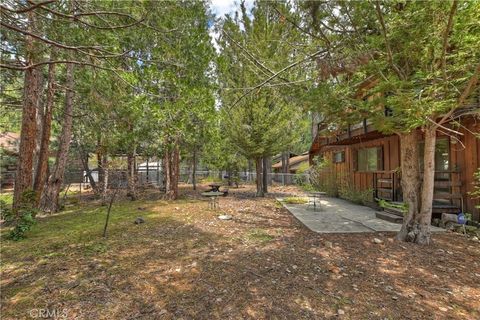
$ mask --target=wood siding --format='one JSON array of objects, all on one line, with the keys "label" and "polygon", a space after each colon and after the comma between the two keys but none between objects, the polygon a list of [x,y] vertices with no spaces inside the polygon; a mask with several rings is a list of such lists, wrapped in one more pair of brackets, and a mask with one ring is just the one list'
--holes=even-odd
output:
[{"label": "wood siding", "polygon": [[[343,143],[348,139],[347,135],[336,139],[316,138],[310,152],[311,161],[315,155],[322,155],[327,159],[332,160],[334,152],[345,151],[345,162],[333,163],[333,170],[336,177],[347,177],[357,190],[367,190],[376,187],[379,197],[388,199],[391,195],[394,200],[401,200],[401,191],[400,182],[393,173],[400,167],[400,141],[397,135],[384,136],[376,139],[364,141],[359,137],[360,143],[348,140],[349,144]],[[474,220],[480,221],[480,212],[475,206],[480,204],[479,199],[474,199],[468,194],[474,189],[474,181],[473,174],[480,166],[480,140],[473,133],[480,133],[480,123],[471,117],[461,120],[463,127],[457,130],[463,134],[457,137],[460,141],[456,143],[455,139],[440,133],[438,134],[439,138],[445,138],[450,140],[450,163],[450,182],[437,181],[435,186],[446,186],[451,187],[450,196],[453,204],[459,208],[463,207],[464,211],[473,214]],[[383,151],[383,167],[374,172],[364,172],[356,170],[356,153],[358,149],[372,147],[381,147]],[[393,196],[388,189],[393,187]],[[456,198],[455,195],[461,195],[461,198]]]}]

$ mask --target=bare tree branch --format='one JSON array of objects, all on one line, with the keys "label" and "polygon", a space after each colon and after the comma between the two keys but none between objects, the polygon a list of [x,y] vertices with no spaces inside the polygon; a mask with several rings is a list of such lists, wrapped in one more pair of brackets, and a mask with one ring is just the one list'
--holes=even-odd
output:
[{"label": "bare tree branch", "polygon": [[458,4],[457,0],[454,0],[450,11],[447,26],[445,30],[443,40],[442,53],[440,61],[442,69],[443,76],[443,80],[446,86],[447,79],[446,68],[446,54],[448,43],[449,35],[452,29],[453,25],[453,20]]},{"label": "bare tree branch", "polygon": [[260,88],[269,82],[277,77],[282,73],[298,65],[299,64],[311,59],[320,54],[327,52],[328,51],[323,49],[315,52],[302,59],[299,60],[283,68],[257,85],[253,87],[245,93],[233,103],[231,107],[233,107],[241,101],[242,99],[253,91]]},{"label": "bare tree branch", "polygon": [[36,3],[35,3],[32,1],[27,1],[32,4],[32,6],[25,8],[17,10],[12,9],[7,7],[3,5],[0,5],[0,7],[3,11],[4,10],[14,13],[25,13],[30,11],[47,4],[55,2],[57,0],[47,0],[47,1]]},{"label": "bare tree branch", "polygon": [[71,64],[88,66],[99,69],[103,70],[112,71],[117,71],[115,69],[100,66],[96,64],[87,62],[68,60],[57,60],[55,61],[46,61],[33,64],[26,66],[11,65],[5,64],[0,64],[0,68],[6,69],[23,71],[43,65],[58,64],[66,64],[71,63]]},{"label": "bare tree branch", "polygon": [[446,122],[451,115],[453,114],[456,109],[464,105],[465,102],[475,89],[476,89],[480,72],[480,63],[478,63],[475,69],[473,74],[467,84],[465,88],[459,98],[456,105],[449,110],[442,118],[441,120],[437,122],[439,126],[440,125]]}]

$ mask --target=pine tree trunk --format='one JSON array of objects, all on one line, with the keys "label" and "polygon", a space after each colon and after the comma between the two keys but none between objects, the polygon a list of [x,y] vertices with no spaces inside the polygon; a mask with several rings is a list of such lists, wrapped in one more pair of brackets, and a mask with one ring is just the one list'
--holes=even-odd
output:
[{"label": "pine tree trunk", "polygon": [[[102,181],[101,190],[101,204],[102,206],[107,205],[108,202],[107,195],[108,188],[110,176],[110,172],[108,166],[108,155],[105,153],[102,157],[103,176]],[[118,181],[116,187],[118,188],[120,187]],[[119,177],[116,178],[119,179]]]},{"label": "pine tree trunk", "polygon": [[[49,64],[48,81],[46,103],[44,111],[43,124],[41,134],[40,145],[37,162],[35,179],[33,187],[37,197],[37,201],[39,201],[48,177],[48,165],[49,147],[51,132],[52,117],[55,95],[55,80],[56,64]],[[54,60],[55,56],[52,52],[50,59]]]},{"label": "pine tree trunk", "polygon": [[255,159],[256,167],[256,196],[259,197],[264,197],[263,184],[262,171],[263,173],[263,164],[262,166],[263,161],[262,157],[260,157]]},{"label": "pine tree trunk", "polygon": [[418,226],[418,233],[416,236],[416,243],[423,244],[430,244],[430,229],[432,214],[432,210],[434,191],[435,163],[436,128],[435,126],[426,127],[425,134],[424,161],[422,190],[421,195],[420,213],[417,220]]},{"label": "pine tree trunk", "polygon": [[42,142],[42,138],[43,130],[45,119],[45,107],[43,99],[44,89],[44,77],[42,72],[39,72],[39,77],[36,78],[38,82],[36,85],[39,91],[39,98],[37,99],[36,114],[36,138],[34,156],[33,164],[34,174],[33,173],[34,179],[34,185],[33,189],[35,190],[35,183],[38,172],[37,170],[38,166],[38,162],[40,157],[40,151]]},{"label": "pine tree trunk", "polygon": [[100,195],[100,190],[99,192],[98,187],[91,173],[92,173],[91,169],[89,167],[89,163],[88,165],[89,160],[89,156],[87,152],[86,153],[79,143],[80,155],[80,159],[82,163],[83,168],[86,173],[89,183],[95,195]]},{"label": "pine tree trunk", "polygon": [[401,183],[404,203],[408,205],[408,210],[405,216],[401,230],[397,235],[397,239],[403,241],[412,241],[412,237],[413,233],[416,228],[416,218],[419,212],[420,175],[418,159],[419,159],[418,140],[418,134],[416,130],[413,130],[412,132],[400,135],[401,173]]},{"label": "pine tree trunk", "polygon": [[192,180],[193,190],[196,190],[196,165],[197,159],[196,150],[194,150],[193,152],[193,156],[192,173]]},{"label": "pine tree trunk", "polygon": [[288,151],[286,151],[282,153],[282,173],[289,173],[289,158],[290,152]]},{"label": "pine tree trunk", "polygon": [[269,174],[271,171],[271,158],[269,157],[264,157],[263,160],[263,169],[262,167],[263,174],[262,179],[263,185],[263,189],[264,193],[268,193],[268,186],[270,183],[270,178]]},{"label": "pine tree trunk", "polygon": [[72,133],[73,113],[73,97],[74,93],[73,89],[74,85],[74,64],[67,64],[66,71],[66,86],[65,103],[62,124],[62,131],[59,140],[59,147],[56,158],[55,166],[53,172],[48,179],[40,203],[40,209],[46,212],[57,212],[59,209],[59,195],[63,182],[65,170],[68,158],[68,153],[70,145]]},{"label": "pine tree trunk", "polygon": [[[38,68],[30,68],[25,70],[24,85],[24,92],[22,112],[21,135],[20,134],[19,154],[17,162],[17,169],[15,177],[15,181],[13,205],[13,211],[16,212],[18,219],[18,210],[21,205],[22,193],[32,187],[33,170],[33,161],[35,148],[36,134],[36,110],[38,103],[39,96],[38,79],[40,71]],[[31,66],[35,63],[34,59],[35,55],[35,46],[34,39],[30,36],[26,36],[25,40],[26,62],[27,66]],[[28,20],[27,24],[29,32],[33,31],[35,24],[35,15],[33,11],[28,12]]]},{"label": "pine tree trunk", "polygon": [[253,166],[252,161],[250,158],[248,161],[248,172],[247,181],[251,181],[252,179],[252,174]]},{"label": "pine tree trunk", "polygon": [[107,201],[106,197],[108,188],[108,171],[107,166],[108,156],[104,152],[101,145],[101,139],[99,138],[97,142],[97,149],[96,156],[97,160],[98,176],[98,194],[102,200],[102,205],[106,205]]},{"label": "pine tree trunk", "polygon": [[167,199],[173,200],[177,199],[178,195],[179,170],[179,160],[180,162],[179,153],[178,141],[177,139],[171,149],[167,146],[165,152],[164,160],[165,164],[165,173],[164,171],[165,181],[166,195]]},{"label": "pine tree trunk", "polygon": [[127,153],[127,194],[131,199],[133,201],[137,199],[136,188],[136,178],[135,157],[135,148],[132,149],[132,150]]},{"label": "pine tree trunk", "polygon": [[172,199],[174,200],[178,198],[178,190],[180,167],[180,160],[179,151],[178,140],[175,144],[173,152],[172,163],[171,168],[172,166],[172,176],[171,180],[172,194]]},{"label": "pine tree trunk", "polygon": [[170,151],[167,145],[164,152],[163,167],[163,171],[164,183],[165,191],[168,198],[169,191],[171,190],[171,170]]}]

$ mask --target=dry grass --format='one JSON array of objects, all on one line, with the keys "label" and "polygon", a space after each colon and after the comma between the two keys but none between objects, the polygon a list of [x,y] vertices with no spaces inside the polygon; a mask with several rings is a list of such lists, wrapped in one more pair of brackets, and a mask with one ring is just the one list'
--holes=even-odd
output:
[{"label": "dry grass", "polygon": [[[220,200],[221,211],[232,215],[234,220],[222,221],[217,219],[219,212],[207,211],[207,204],[195,193],[183,189],[184,199],[174,202],[156,200],[157,194],[148,194],[147,200],[133,202],[123,201],[114,205],[108,239],[100,238],[106,210],[95,203],[81,203],[70,207],[62,214],[41,219],[26,240],[18,242],[2,240],[1,283],[1,319],[30,319],[29,311],[35,308],[65,311],[68,319],[278,319],[320,319],[337,318],[338,309],[344,310],[343,319],[480,319],[480,250],[479,245],[452,234],[436,235],[434,246],[424,247],[394,242],[391,234],[375,234],[385,242],[381,245],[372,244],[373,234],[319,235],[307,230],[272,198],[254,199],[251,187],[241,189],[230,189],[230,196]],[[278,196],[296,195],[295,188],[274,188]],[[140,215],[147,223],[136,225],[132,222]]]}]

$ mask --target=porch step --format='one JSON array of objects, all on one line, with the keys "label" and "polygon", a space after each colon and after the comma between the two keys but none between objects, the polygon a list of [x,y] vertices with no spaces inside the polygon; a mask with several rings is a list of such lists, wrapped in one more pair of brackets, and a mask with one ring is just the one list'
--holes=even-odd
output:
[{"label": "porch step", "polygon": [[401,224],[403,222],[403,218],[400,216],[383,211],[378,211],[375,213],[377,218],[388,221],[393,223],[397,223]]},{"label": "porch step", "polygon": [[384,212],[401,217],[402,219],[404,215],[403,210],[395,208],[391,207],[387,207],[389,208],[384,208]]}]

